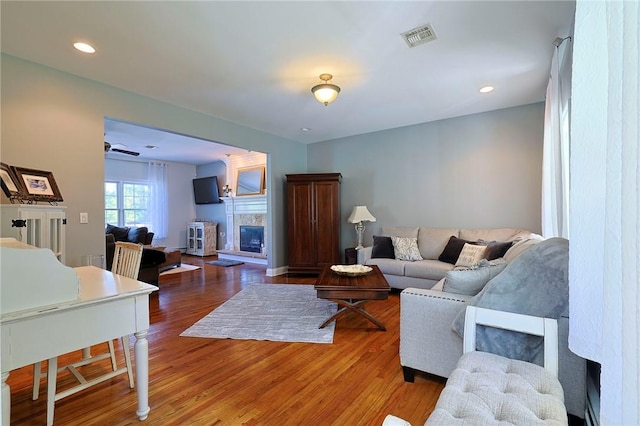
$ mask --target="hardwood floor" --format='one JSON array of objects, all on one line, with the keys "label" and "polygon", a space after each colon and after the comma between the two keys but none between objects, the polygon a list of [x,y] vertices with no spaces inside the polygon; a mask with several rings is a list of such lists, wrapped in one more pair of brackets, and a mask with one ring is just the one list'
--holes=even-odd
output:
[{"label": "hardwood floor", "polygon": [[[269,283],[313,284],[316,278],[299,276],[265,277],[265,266],[247,264],[226,268],[209,265],[197,257],[183,256],[183,262],[203,266],[198,270],[160,277],[159,292],[152,294],[150,302],[149,359],[149,399],[151,410],[148,420],[140,424],[135,413],[137,404],[135,391],[128,388],[126,374],[57,402],[55,410],[55,425],[331,425],[380,425],[387,414],[391,413],[418,425],[423,423],[432,410],[445,381],[417,375],[415,383],[404,383],[398,355],[399,335],[399,294],[392,292],[388,300],[367,302],[367,309],[386,325],[387,332],[379,331],[373,324],[351,313],[338,320],[333,344],[309,344],[178,337],[180,333],[242,289],[252,284]],[[11,425],[46,425],[46,380],[42,380],[39,400],[31,401],[32,368],[26,367],[12,372],[8,380],[12,396]],[[62,373],[57,384],[60,389],[73,380]],[[85,368],[101,370],[110,368],[108,362]],[[64,363],[80,356],[78,351],[59,360]]]}]

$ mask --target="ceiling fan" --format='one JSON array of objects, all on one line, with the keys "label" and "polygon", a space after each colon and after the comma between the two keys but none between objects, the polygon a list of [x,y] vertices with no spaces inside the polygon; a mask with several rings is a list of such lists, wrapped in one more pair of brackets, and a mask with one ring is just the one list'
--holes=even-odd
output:
[{"label": "ceiling fan", "polygon": [[104,142],[104,149],[105,153],[110,152],[116,152],[134,156],[139,156],[140,154],[141,153],[133,151],[112,147],[112,146],[109,142],[105,141]]}]

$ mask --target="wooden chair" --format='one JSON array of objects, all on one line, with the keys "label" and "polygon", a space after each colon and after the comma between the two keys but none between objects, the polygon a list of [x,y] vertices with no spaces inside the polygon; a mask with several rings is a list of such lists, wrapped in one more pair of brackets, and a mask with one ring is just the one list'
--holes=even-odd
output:
[{"label": "wooden chair", "polygon": [[[39,385],[42,377],[48,375],[47,402],[47,425],[53,425],[54,402],[125,372],[128,374],[130,388],[134,389],[134,380],[131,362],[130,348],[128,336],[121,337],[126,367],[118,370],[113,341],[107,341],[108,352],[91,356],[87,347],[83,351],[83,356],[81,360],[58,368],[52,365],[57,372],[42,370],[41,362],[34,363],[33,400],[37,400],[39,393]],[[116,242],[116,245],[112,267],[112,273],[137,280],[144,247],[140,244],[124,242]],[[112,371],[95,378],[88,380],[78,371],[78,367],[84,366],[107,358],[111,359]],[[62,392],[56,393],[56,381],[57,373],[67,369],[78,380],[79,384]]]},{"label": "wooden chair", "polygon": [[[550,424],[567,425],[568,421],[564,398],[564,391],[558,379],[558,344],[557,321],[553,319],[532,316],[468,306],[466,310],[463,345],[463,354],[447,381],[434,410],[426,421],[425,426],[448,426],[454,417],[466,424]],[[544,343],[544,367],[532,363],[514,360],[490,353],[476,351],[476,324],[543,337]]]},{"label": "wooden chair", "polygon": [[558,338],[557,321],[553,319],[532,316],[469,306],[466,309],[464,329],[463,349],[463,353],[467,353],[476,351],[476,324],[544,337],[544,368],[556,377],[558,376]]}]

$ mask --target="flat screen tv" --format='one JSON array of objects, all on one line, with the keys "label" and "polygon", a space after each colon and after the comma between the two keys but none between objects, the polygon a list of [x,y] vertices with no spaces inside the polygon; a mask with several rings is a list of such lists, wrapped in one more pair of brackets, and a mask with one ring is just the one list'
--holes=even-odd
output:
[{"label": "flat screen tv", "polygon": [[220,203],[218,184],[216,175],[211,177],[197,178],[193,180],[193,184],[195,204],[213,204]]}]

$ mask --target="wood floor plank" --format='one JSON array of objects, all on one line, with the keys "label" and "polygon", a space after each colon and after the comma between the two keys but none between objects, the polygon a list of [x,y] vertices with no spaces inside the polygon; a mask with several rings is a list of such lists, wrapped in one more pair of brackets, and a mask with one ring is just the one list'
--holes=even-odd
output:
[{"label": "wood floor plank", "polygon": [[[206,259],[183,255],[183,262],[198,265],[201,269],[179,274],[164,275],[160,279],[160,291],[151,296],[149,342],[149,399],[151,410],[148,420],[140,424],[135,414],[137,404],[135,391],[128,388],[125,374],[55,403],[55,425],[330,425],[337,424],[360,425],[380,425],[388,413],[403,417],[415,425],[422,424],[433,409],[445,380],[418,375],[414,384],[404,382],[398,354],[399,340],[399,294],[391,293],[388,300],[368,302],[365,308],[385,324],[387,332],[380,331],[366,319],[349,313],[337,321],[333,344],[311,344],[179,337],[180,333],[247,286],[264,283],[313,284],[316,278],[305,276],[265,277],[265,266],[247,264],[225,268],[206,264]],[[46,380],[42,380],[39,400],[31,401],[32,368],[27,367],[11,372],[8,382],[11,388],[11,425],[46,425]],[[60,377],[58,387],[72,383],[70,377]],[[78,358],[80,351],[63,357],[61,362]],[[89,367],[98,370],[109,369],[106,359],[104,363]],[[129,341],[133,347],[135,339],[132,335]],[[120,364],[124,361],[119,348]],[[106,345],[91,350],[103,350]]]}]

